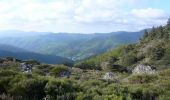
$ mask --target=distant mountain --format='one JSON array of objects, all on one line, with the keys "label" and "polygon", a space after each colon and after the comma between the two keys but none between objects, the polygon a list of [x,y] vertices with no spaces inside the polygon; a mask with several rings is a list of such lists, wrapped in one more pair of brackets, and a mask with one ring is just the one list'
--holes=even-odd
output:
[{"label": "distant mountain", "polygon": [[27,32],[16,30],[2,30],[0,31],[0,35],[1,39],[3,37],[21,37],[30,36],[34,36],[46,34],[50,33],[48,32],[37,32],[31,31],[33,32]]},{"label": "distant mountain", "polygon": [[49,55],[45,55],[37,53],[29,52],[19,48],[13,46],[7,45],[2,45],[1,43],[0,48],[0,57],[13,57],[23,60],[32,60],[30,59],[36,60],[42,63],[55,64],[71,63],[72,63],[74,62],[66,58],[57,56]]},{"label": "distant mountain", "polygon": [[27,50],[20,48],[18,48],[14,46],[4,44],[0,44],[0,50],[14,52],[29,52]]},{"label": "distant mountain", "polygon": [[[110,49],[124,44],[133,43],[137,42],[139,39],[143,34],[143,29],[142,31],[136,32],[117,32],[98,34],[100,33],[90,34],[79,34],[59,33],[57,34],[51,33],[43,35],[30,36],[20,37],[0,37],[1,40],[0,43],[5,44],[11,45],[31,51],[44,54],[55,55],[59,56],[66,57],[73,60],[80,60],[91,56],[94,55],[102,53]],[[26,33],[22,33],[24,34],[28,34],[27,31]]]}]

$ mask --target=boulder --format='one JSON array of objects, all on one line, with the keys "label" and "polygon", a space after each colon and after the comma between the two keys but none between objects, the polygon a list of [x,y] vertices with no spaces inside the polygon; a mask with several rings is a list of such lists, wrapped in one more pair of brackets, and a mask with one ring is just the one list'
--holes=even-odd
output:
[{"label": "boulder", "polygon": [[138,65],[132,70],[132,74],[154,74],[155,72],[155,71],[151,66],[145,65]]},{"label": "boulder", "polygon": [[28,65],[24,63],[21,63],[20,68],[20,70],[24,73],[32,73],[32,66]]},{"label": "boulder", "polygon": [[102,62],[100,65],[102,69],[103,70],[107,70],[109,66],[109,62]]},{"label": "boulder", "polygon": [[116,79],[116,75],[111,72],[107,72],[107,74],[106,72],[103,78],[105,80],[112,80]]}]

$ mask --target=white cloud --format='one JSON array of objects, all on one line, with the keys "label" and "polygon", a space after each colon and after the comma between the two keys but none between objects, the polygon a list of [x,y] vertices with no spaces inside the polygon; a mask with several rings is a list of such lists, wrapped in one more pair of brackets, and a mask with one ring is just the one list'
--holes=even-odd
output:
[{"label": "white cloud", "polygon": [[129,30],[129,31],[141,28],[151,27],[153,25],[159,25],[165,22],[166,17],[167,19],[167,14],[163,9],[145,8],[139,9],[139,3],[141,8],[143,3],[148,2],[148,0],[139,0],[141,1],[135,0],[0,0],[0,29],[16,29],[30,31],[34,30],[35,31],[53,31],[57,32],[61,31],[74,32],[104,32],[122,30]]},{"label": "white cloud", "polygon": [[168,16],[167,12],[166,14],[164,10],[160,9],[148,8],[144,8],[146,9],[132,9],[131,13],[134,21],[136,24],[136,26],[140,26],[145,28],[154,26],[157,25],[155,26],[159,25],[162,25],[166,23]]},{"label": "white cloud", "polygon": [[99,22],[104,22],[115,21],[113,20],[118,19],[125,14],[124,13],[123,11],[122,13],[122,9],[119,9],[123,6],[128,3],[129,4],[133,3],[131,2],[126,2],[129,1],[133,1],[131,0],[106,0],[108,1],[104,0],[83,0],[80,5],[75,11],[75,15],[74,17],[77,21],[82,22],[88,23]]},{"label": "white cloud", "polygon": [[134,9],[132,10],[132,14],[136,17],[147,19],[149,18],[150,19],[158,19],[163,18],[167,15],[166,14],[162,9],[158,9],[149,8],[145,9]]}]

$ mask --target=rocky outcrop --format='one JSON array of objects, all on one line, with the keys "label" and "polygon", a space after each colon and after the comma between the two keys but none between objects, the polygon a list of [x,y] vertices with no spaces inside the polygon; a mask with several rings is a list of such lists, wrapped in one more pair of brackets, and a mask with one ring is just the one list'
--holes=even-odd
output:
[{"label": "rocky outcrop", "polygon": [[20,70],[24,73],[32,73],[32,66],[28,65],[24,63],[21,63],[20,68]]},{"label": "rocky outcrop", "polygon": [[15,62],[13,63],[18,62],[22,61],[12,57],[7,57],[5,58],[0,58],[0,63],[9,62]]},{"label": "rocky outcrop", "polygon": [[151,66],[145,65],[138,65],[132,70],[132,74],[154,74],[155,72],[155,71]]},{"label": "rocky outcrop", "polygon": [[109,62],[102,62],[100,65],[102,69],[103,70],[107,70],[109,65]]},{"label": "rocky outcrop", "polygon": [[72,74],[71,73],[70,71],[63,71],[59,73],[59,76],[62,77],[68,77]]},{"label": "rocky outcrop", "polygon": [[111,72],[107,72],[107,74],[106,72],[103,78],[105,80],[112,80],[116,79],[116,75],[115,74]]}]

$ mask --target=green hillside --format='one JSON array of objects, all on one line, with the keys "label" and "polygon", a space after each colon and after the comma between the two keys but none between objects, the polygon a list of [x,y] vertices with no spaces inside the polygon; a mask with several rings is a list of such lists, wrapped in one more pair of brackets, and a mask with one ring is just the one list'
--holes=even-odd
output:
[{"label": "green hillside", "polygon": [[36,60],[40,62],[40,63],[55,64],[67,64],[65,63],[72,64],[73,62],[73,61],[69,59],[63,57],[51,55],[46,55],[38,53],[30,52],[26,50],[12,46],[8,45],[0,44],[0,57],[13,57],[23,60]]},{"label": "green hillside", "polygon": [[156,28],[153,27],[150,32],[145,31],[143,38],[140,39],[138,43],[133,44],[125,45],[109,51],[100,55],[92,57],[91,58],[81,62],[77,63],[75,66],[80,68],[95,69],[101,69],[102,66],[100,65],[104,62],[108,62],[110,65],[111,66],[117,65],[125,67],[132,67],[138,64],[145,64],[152,65],[159,69],[168,68],[170,64],[170,27],[170,22],[167,22],[169,23],[165,26],[161,26]]},{"label": "green hillside", "polygon": [[144,31],[140,31],[138,32],[118,32],[106,33],[86,34],[77,34],[59,33],[57,34],[51,33],[44,35],[33,36],[19,37],[2,37],[0,43],[14,46],[25,49],[29,51],[30,51],[43,54],[47,54],[52,55],[65,57],[74,60],[82,60],[82,59],[90,57],[90,56],[102,53],[112,48],[117,47],[124,44],[133,43],[137,42],[141,36],[142,36]]}]

